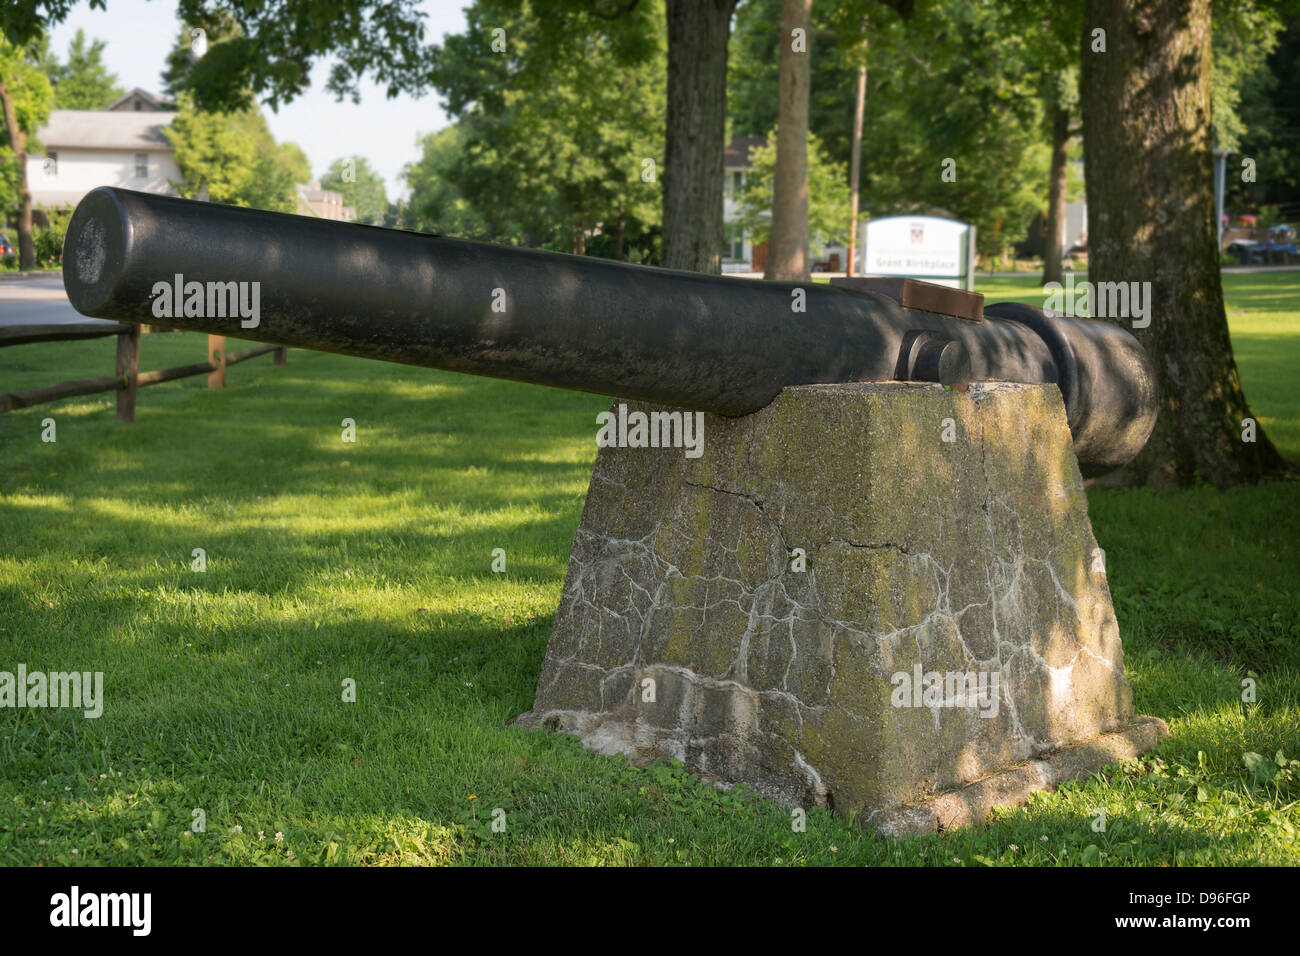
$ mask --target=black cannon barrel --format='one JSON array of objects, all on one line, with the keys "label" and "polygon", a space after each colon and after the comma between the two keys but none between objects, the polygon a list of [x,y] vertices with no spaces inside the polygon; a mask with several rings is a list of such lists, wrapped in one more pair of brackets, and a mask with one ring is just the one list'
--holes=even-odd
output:
[{"label": "black cannon barrel", "polygon": [[63,279],[72,305],[87,316],[155,324],[648,401],[733,416],[757,411],[788,385],[899,380],[1058,383],[1063,395],[1077,455],[1090,472],[1124,464],[1142,448],[1155,422],[1156,394],[1150,362],[1132,334],[1110,323],[1048,315],[1024,305],[993,305],[978,322],[901,306],[887,296],[825,285],[733,279],[193,201],[106,187],[94,190],[79,203],[66,232]]}]

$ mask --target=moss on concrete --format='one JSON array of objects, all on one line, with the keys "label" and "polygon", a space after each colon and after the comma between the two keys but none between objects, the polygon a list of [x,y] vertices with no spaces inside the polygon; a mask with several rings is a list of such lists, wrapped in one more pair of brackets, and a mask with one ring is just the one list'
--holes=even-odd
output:
[{"label": "moss on concrete", "polygon": [[[786,390],[766,410],[735,420],[706,415],[703,457],[687,459],[681,449],[603,449],[599,454],[533,710],[522,722],[574,731],[597,750],[677,755],[696,770],[749,785],[793,804],[819,803],[865,817],[969,784],[1014,765],[1131,724],[1133,713],[1115,618],[1059,393],[1054,386],[976,384],[967,392],[896,383],[801,387]],[[796,547],[807,556],[802,572],[790,560]]]}]

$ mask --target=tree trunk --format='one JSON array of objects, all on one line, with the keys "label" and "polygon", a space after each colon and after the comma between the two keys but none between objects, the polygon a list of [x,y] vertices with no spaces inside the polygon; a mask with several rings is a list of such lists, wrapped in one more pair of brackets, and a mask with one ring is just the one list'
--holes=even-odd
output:
[{"label": "tree trunk", "polygon": [[661,262],[664,267],[719,274],[723,239],[723,204],[727,60],[730,19],[737,0],[667,0],[668,66],[665,159],[663,172],[663,234]]},{"label": "tree trunk", "polygon": [[[1251,417],[1234,362],[1224,306],[1213,212],[1210,111],[1211,51],[1211,0],[1088,0],[1082,39],[1081,99],[1084,111],[1086,176],[1089,225],[1089,280],[1149,284],[1149,326],[1133,329],[1153,362],[1161,397],[1159,418],[1146,448],[1124,471],[1123,479],[1160,486],[1192,484],[1198,476],[1221,486],[1253,481],[1285,470],[1285,463],[1258,426],[1252,442],[1243,440],[1243,420]],[[1094,28],[1105,29],[1106,52],[1092,52]]]},{"label": "tree trunk", "polygon": [[[807,146],[809,123],[810,55],[807,44],[811,42],[811,0],[782,0],[778,88],[779,94],[776,159],[774,168],[770,252],[765,278],[771,280],[805,281],[811,278],[808,254],[809,243]],[[797,28],[803,31],[798,40],[792,35]]]},{"label": "tree trunk", "polygon": [[1044,256],[1043,283],[1062,282],[1062,261],[1064,254],[1068,149],[1070,112],[1068,108],[1061,107],[1054,96],[1045,104],[1052,131],[1052,147],[1049,178],[1049,197]]},{"label": "tree trunk", "polygon": [[851,196],[849,233],[846,270],[846,275],[850,277],[854,276],[857,247],[861,154],[861,145],[864,115],[867,71],[865,63],[860,68],[858,74],[851,154],[850,181]]},{"label": "tree trunk", "polygon": [[32,207],[31,196],[27,175],[27,155],[26,148],[27,136],[18,123],[12,97],[4,80],[0,79],[0,106],[9,136],[17,168],[20,207],[17,228],[20,270],[30,270],[35,268],[34,245],[32,231]]},{"label": "tree trunk", "polygon": [[626,228],[626,216],[624,208],[620,202],[618,209],[618,223],[616,235],[615,260],[622,261],[624,257],[625,234]]}]

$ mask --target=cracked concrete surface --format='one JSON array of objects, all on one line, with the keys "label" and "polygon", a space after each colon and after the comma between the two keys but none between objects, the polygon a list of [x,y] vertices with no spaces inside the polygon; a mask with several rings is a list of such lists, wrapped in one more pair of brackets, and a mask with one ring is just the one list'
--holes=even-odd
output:
[{"label": "cracked concrete surface", "polygon": [[[595,751],[667,755],[728,782],[743,783],[789,804],[826,806],[864,818],[980,781],[1016,765],[1128,727],[1134,718],[1118,631],[1059,391],[1053,386],[976,384],[963,393],[932,385],[863,383],[788,388],[768,407],[744,418],[705,417],[704,456],[688,460],[679,449],[602,449],[598,456],[532,710],[520,723],[576,734]],[[897,676],[918,667],[924,672],[986,673],[997,678],[997,711],[957,706],[894,707]],[[806,570],[791,566],[794,548],[806,552]]]}]

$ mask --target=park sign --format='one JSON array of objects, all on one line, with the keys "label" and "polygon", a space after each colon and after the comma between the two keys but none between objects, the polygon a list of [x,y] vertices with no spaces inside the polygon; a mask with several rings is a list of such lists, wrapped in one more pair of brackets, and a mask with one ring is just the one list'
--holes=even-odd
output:
[{"label": "park sign", "polygon": [[861,274],[867,276],[892,276],[920,278],[932,283],[970,290],[974,288],[973,276],[975,227],[971,224],[952,219],[930,216],[895,216],[871,220],[863,225],[863,264]]}]

